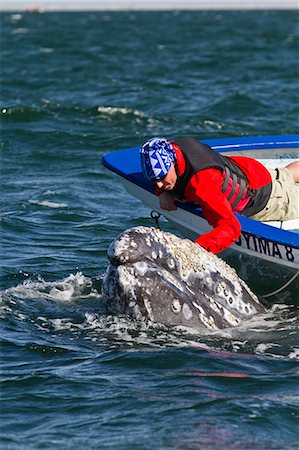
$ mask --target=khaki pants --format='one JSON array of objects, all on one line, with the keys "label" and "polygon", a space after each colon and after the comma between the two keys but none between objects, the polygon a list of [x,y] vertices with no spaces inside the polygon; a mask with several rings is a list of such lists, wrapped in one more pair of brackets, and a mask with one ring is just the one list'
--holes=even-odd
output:
[{"label": "khaki pants", "polygon": [[252,218],[259,221],[281,221],[299,218],[299,185],[295,183],[291,173],[287,168],[278,168],[274,170],[269,169],[272,179],[272,190],[270,198],[266,206],[263,210],[251,217]]}]

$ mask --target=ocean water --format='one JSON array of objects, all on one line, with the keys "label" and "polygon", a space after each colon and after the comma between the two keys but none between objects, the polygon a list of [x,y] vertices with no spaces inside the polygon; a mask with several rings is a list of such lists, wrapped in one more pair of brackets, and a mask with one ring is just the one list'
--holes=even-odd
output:
[{"label": "ocean water", "polygon": [[[298,310],[291,304],[276,304],[263,316],[254,318],[237,329],[204,336],[185,330],[169,330],[161,326],[107,315],[100,292],[102,277],[107,266],[106,250],[110,242],[123,230],[136,225],[153,225],[146,207],[125,193],[118,178],[101,165],[101,156],[108,151],[139,145],[154,135],[178,136],[183,135],[205,138],[298,133],[298,14],[294,11],[212,11],[175,12],[47,13],[42,14],[6,13],[1,15],[1,209],[1,448],[6,450],[57,449],[119,449],[123,450],[176,449],[299,449],[298,328]],[[163,230],[175,231],[164,221]],[[262,277],[260,273],[256,280],[257,290]]]}]

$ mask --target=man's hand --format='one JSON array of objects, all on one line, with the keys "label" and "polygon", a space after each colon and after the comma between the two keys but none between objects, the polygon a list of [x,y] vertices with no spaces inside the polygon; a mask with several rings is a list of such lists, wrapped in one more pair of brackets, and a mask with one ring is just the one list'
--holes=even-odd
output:
[{"label": "man's hand", "polygon": [[167,211],[176,210],[177,208],[175,202],[177,199],[171,193],[167,192],[163,192],[159,197],[161,210],[162,209],[167,210]]}]

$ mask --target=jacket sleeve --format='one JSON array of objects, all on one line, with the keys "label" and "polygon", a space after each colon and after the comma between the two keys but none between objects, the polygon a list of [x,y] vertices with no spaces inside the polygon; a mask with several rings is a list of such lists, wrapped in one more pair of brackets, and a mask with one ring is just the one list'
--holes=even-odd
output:
[{"label": "jacket sleeve", "polygon": [[202,207],[203,214],[208,222],[214,229],[211,231],[200,236],[195,242],[215,254],[224,250],[234,243],[240,235],[241,229],[240,223],[234,215],[230,203],[223,194],[221,188],[223,180],[223,176],[220,170],[216,169],[206,169],[195,174],[190,181],[187,187],[185,194],[188,199],[197,203]]}]

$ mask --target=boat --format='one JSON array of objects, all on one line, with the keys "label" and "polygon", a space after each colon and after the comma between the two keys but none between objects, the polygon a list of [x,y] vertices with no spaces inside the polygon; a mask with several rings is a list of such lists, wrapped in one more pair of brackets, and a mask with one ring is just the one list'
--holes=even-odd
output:
[{"label": "boat", "polygon": [[[279,221],[262,223],[236,213],[242,229],[239,239],[228,249],[218,255],[224,259],[236,269],[239,275],[243,277],[249,285],[253,286],[257,276],[261,276],[265,281],[265,287],[260,294],[265,297],[281,293],[286,287],[293,286],[298,287],[299,249],[299,219],[281,222]],[[200,235],[209,231],[211,227],[202,215],[201,208],[191,203],[178,202],[176,211],[160,210],[158,197],[154,192],[152,184],[142,175],[139,153],[140,146],[106,153],[102,158],[104,166],[120,176],[122,182],[127,192],[139,199],[154,212],[156,218],[162,215],[185,237],[194,240]],[[251,157],[260,161],[268,168],[284,167],[291,162],[299,158],[299,135],[285,135],[281,136],[257,136],[200,140],[225,156],[240,155]],[[269,275],[274,290],[270,293],[263,292],[269,288]],[[296,295],[293,291],[291,295]]]}]

